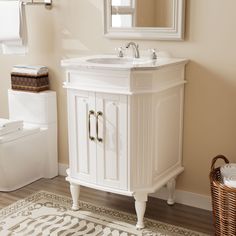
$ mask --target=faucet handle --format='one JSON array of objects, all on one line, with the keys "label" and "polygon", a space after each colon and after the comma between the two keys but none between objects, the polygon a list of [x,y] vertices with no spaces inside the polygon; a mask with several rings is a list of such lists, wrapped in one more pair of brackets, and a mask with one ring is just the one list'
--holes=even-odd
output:
[{"label": "faucet handle", "polygon": [[123,47],[119,47],[114,49],[118,52],[117,55],[117,56],[121,58],[124,57],[124,53],[125,49]]},{"label": "faucet handle", "polygon": [[152,49],[147,50],[151,53],[151,59],[156,60],[157,58],[157,50],[154,48]]}]

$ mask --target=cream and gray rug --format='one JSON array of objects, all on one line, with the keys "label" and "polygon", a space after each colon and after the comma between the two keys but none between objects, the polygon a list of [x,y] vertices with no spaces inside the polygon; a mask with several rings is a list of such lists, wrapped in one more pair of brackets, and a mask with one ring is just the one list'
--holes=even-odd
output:
[{"label": "cream and gray rug", "polygon": [[77,236],[81,235],[88,236],[178,236],[182,235],[187,236],[203,236],[203,234],[156,221],[147,219],[145,220],[146,228],[141,231],[137,230],[134,226],[136,219],[134,215],[121,212],[107,208],[101,207],[80,201],[80,205],[81,209],[78,211],[73,211],[70,209],[71,205],[71,199],[67,197],[43,191],[40,191],[1,210],[0,211],[0,235],[4,236]]}]

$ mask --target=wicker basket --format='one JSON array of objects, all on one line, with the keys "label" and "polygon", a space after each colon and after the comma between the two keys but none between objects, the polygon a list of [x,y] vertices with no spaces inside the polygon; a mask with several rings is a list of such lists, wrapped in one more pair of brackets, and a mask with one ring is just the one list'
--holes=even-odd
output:
[{"label": "wicker basket", "polygon": [[49,88],[49,83],[48,74],[38,75],[32,75],[16,73],[11,73],[11,79],[12,89],[15,90],[20,90],[34,92],[38,92],[42,91],[50,89]]},{"label": "wicker basket", "polygon": [[220,236],[236,236],[236,188],[231,188],[224,185],[220,170],[220,167],[215,168],[215,164],[217,160],[222,159],[227,163],[229,163],[228,159],[221,155],[215,157],[212,161],[212,163],[210,175],[211,187],[212,199],[213,211],[215,231],[215,235]]}]

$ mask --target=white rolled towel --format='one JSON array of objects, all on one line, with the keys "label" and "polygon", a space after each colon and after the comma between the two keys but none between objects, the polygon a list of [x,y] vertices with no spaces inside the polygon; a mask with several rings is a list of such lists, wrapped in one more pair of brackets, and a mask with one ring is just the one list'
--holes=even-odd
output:
[{"label": "white rolled towel", "polygon": [[28,51],[27,42],[27,31],[26,26],[25,9],[22,2],[18,0],[19,1],[7,0],[0,0],[0,41],[3,55],[4,54],[21,54],[25,55]]},{"label": "white rolled towel", "polygon": [[233,187],[236,188],[236,163],[228,163],[230,164],[226,164],[220,168],[221,174],[223,178],[224,184],[229,187]]}]

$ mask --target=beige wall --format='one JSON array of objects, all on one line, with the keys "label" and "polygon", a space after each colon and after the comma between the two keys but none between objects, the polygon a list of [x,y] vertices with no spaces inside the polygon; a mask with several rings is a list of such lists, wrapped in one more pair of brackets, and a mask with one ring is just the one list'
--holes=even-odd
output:
[{"label": "beige wall", "polygon": [[[207,0],[187,0],[186,38],[184,42],[137,41],[142,49],[153,47],[171,52],[173,56],[189,58],[191,60],[186,69],[186,78],[188,82],[186,86],[184,125],[184,161],[185,171],[178,180],[178,189],[195,192],[201,194],[209,194],[209,182],[208,177],[211,159],[218,153],[222,153],[228,156],[231,161],[236,161],[236,32],[235,24],[236,20],[236,0],[223,1]],[[112,52],[115,47],[126,44],[127,40],[110,40],[103,37],[103,23],[102,18],[103,0],[54,0],[54,7],[52,11],[47,11],[40,7],[27,7],[27,13],[29,30],[30,52],[27,57],[11,56],[0,56],[0,117],[7,117],[7,90],[10,86],[10,70],[12,65],[19,63],[38,63],[48,65],[50,69],[52,89],[56,90],[58,95],[59,135],[59,162],[68,164],[68,156],[66,118],[66,94],[62,87],[62,83],[65,77],[64,73],[60,68],[60,59],[68,57],[72,57],[99,52]]]}]

